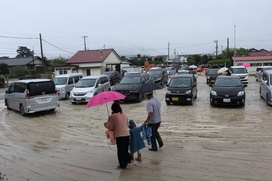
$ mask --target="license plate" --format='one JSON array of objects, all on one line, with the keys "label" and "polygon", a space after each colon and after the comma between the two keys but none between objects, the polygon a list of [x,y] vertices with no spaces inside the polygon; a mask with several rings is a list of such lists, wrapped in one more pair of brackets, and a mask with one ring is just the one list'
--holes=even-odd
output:
[{"label": "license plate", "polygon": [[81,100],[81,98],[76,98],[76,100]]},{"label": "license plate", "polygon": [[223,102],[231,102],[231,99],[223,99]]},{"label": "license plate", "polygon": [[172,97],[172,101],[179,101],[179,98],[177,97]]},{"label": "license plate", "polygon": [[212,84],[214,81],[215,80],[211,80]]},{"label": "license plate", "polygon": [[48,101],[47,98],[43,98],[42,97],[41,102],[47,102]]}]

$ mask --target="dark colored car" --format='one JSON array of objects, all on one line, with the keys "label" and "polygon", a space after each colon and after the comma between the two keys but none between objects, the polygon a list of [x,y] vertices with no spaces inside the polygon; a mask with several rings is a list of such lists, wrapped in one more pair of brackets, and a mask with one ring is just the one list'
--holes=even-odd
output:
[{"label": "dark colored car", "polygon": [[139,92],[140,87],[146,83],[152,82],[148,74],[132,73],[128,73],[127,75],[123,77],[119,84],[115,85],[112,89],[114,91],[120,92],[126,96],[124,100],[122,101],[132,100],[141,102],[144,98],[144,92]]},{"label": "dark colored car", "polygon": [[167,90],[165,97],[165,101],[167,105],[170,105],[172,103],[188,103],[192,105],[193,103],[193,99],[196,98],[197,98],[197,82],[195,76],[191,74],[180,74],[182,75],[177,75],[173,76],[170,82],[166,86],[168,87]]},{"label": "dark colored car", "polygon": [[119,83],[122,78],[121,74],[117,71],[107,71],[109,72],[104,72],[104,75],[107,75],[110,79],[110,84],[111,86],[116,84]]},{"label": "dark colored car", "polygon": [[206,74],[206,83],[209,84],[214,84],[215,81],[218,76],[222,74],[218,73],[218,69],[209,69]]},{"label": "dark colored car", "polygon": [[222,75],[217,77],[214,84],[209,86],[212,86],[212,89],[210,93],[210,104],[213,105],[237,105],[244,106],[245,104],[245,93],[244,86],[239,77],[234,75],[230,76],[226,76]]},{"label": "dark colored car", "polygon": [[155,83],[157,83],[163,85],[167,83],[168,83],[168,74],[166,69],[164,68],[151,68],[148,73],[150,77],[153,81]]}]

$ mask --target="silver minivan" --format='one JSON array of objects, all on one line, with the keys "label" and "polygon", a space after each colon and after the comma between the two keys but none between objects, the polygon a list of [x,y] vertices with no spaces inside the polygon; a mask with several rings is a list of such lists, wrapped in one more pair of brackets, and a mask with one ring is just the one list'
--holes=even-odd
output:
[{"label": "silver minivan", "polygon": [[50,111],[54,111],[58,106],[59,108],[58,95],[56,94],[56,90],[54,82],[50,79],[28,79],[26,80],[19,80],[12,83],[8,88],[5,93],[5,104],[7,107],[7,109],[12,109],[18,111],[24,116],[30,113],[32,113],[49,110]]},{"label": "silver minivan", "polygon": [[272,70],[267,70],[263,72],[262,77],[260,84],[260,91],[259,89],[260,97],[261,97],[266,101],[267,105],[268,105],[272,106]]},{"label": "silver minivan", "polygon": [[259,81],[260,83],[262,76],[263,72],[267,70],[271,70],[272,68],[272,66],[260,66],[262,67],[257,67],[256,70],[255,75],[256,81]]},{"label": "silver minivan", "polygon": [[60,99],[69,99],[70,95],[70,91],[72,90],[74,86],[83,76],[83,74],[81,73],[72,73],[70,74],[64,74],[56,76],[55,77],[53,80],[56,86],[56,88],[58,95]]},{"label": "silver minivan", "polygon": [[95,95],[101,92],[111,90],[110,87],[110,80],[108,76],[106,75],[95,75],[93,76],[88,76],[84,77],[78,81],[76,85],[75,85],[70,93],[70,101],[73,103],[86,103]]}]

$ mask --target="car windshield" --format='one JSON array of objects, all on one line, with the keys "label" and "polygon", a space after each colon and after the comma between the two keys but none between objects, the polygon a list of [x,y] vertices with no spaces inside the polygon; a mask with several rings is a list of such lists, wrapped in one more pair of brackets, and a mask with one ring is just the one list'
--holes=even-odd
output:
[{"label": "car windshield", "polygon": [[66,77],[60,77],[58,78],[54,78],[53,80],[56,86],[57,85],[66,85],[67,81],[68,78]]},{"label": "car windshield", "polygon": [[79,88],[92,87],[94,86],[97,79],[80,79],[75,86],[75,87]]},{"label": "car windshield", "polygon": [[234,78],[226,79],[219,79],[217,78],[215,83],[214,86],[219,87],[241,87],[242,85],[240,79],[235,79],[237,78],[233,79]]},{"label": "car windshield", "polygon": [[153,76],[154,75],[162,75],[162,70],[150,70],[149,73],[149,75]]},{"label": "car windshield", "polygon": [[181,77],[177,78],[173,78],[170,82],[169,87],[177,88],[186,87],[190,87],[191,85],[191,79],[188,77]]},{"label": "car windshield", "polygon": [[218,74],[218,70],[210,70],[209,69],[208,74]]},{"label": "car windshield", "polygon": [[141,83],[141,77],[137,76],[126,76],[121,79],[120,84],[130,84]]},{"label": "car windshield", "polygon": [[240,73],[244,74],[242,73],[247,73],[246,69],[244,68],[233,68],[232,71],[233,74],[242,74]]}]

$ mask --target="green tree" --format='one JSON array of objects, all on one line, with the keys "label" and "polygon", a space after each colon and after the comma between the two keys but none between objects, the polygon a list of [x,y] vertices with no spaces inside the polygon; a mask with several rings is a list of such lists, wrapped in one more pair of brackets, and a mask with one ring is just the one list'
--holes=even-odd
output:
[{"label": "green tree", "polygon": [[12,68],[12,72],[15,77],[18,77],[26,75],[29,73],[28,71],[25,67],[21,66],[16,66]]},{"label": "green tree", "polygon": [[216,60],[212,60],[208,61],[207,65],[210,66],[214,66],[225,67],[223,66],[230,67],[232,65],[232,61],[229,59],[214,59]]},{"label": "green tree", "polygon": [[16,58],[23,57],[30,57],[34,56],[34,52],[29,49],[28,48],[23,46],[19,46],[16,52],[17,52],[17,54]]},{"label": "green tree", "polygon": [[8,74],[9,73],[8,66],[7,64],[3,63],[1,63],[0,66],[0,75],[4,75],[3,76]]}]

